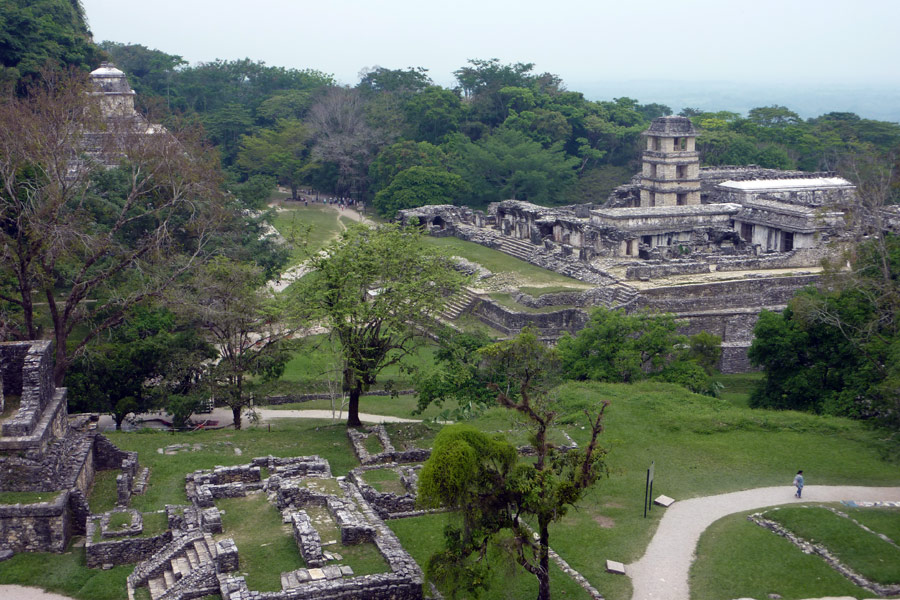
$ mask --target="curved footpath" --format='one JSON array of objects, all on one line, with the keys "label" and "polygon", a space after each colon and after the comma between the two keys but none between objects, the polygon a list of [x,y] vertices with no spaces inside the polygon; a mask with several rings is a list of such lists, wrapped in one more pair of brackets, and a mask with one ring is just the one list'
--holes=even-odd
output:
[{"label": "curved footpath", "polygon": [[734,513],[797,502],[833,502],[845,500],[860,501],[900,501],[900,487],[820,486],[805,486],[802,500],[795,499],[793,486],[784,486],[760,488],[718,495],[679,501],[667,509],[644,555],[636,562],[626,565],[626,574],[632,579],[633,589],[632,600],[689,600],[688,575],[700,535],[717,520]]}]

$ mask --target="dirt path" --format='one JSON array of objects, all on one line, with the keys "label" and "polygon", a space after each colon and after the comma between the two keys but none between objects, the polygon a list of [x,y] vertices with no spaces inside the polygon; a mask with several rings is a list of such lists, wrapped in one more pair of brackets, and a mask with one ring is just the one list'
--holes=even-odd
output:
[{"label": "dirt path", "polygon": [[[642,558],[626,566],[626,573],[633,581],[633,600],[689,600],[688,574],[700,535],[717,520],[733,513],[802,501],[793,498],[794,488],[789,485],[761,488],[677,502],[667,509],[654,536]],[[900,501],[900,487],[818,486],[805,486],[802,502],[832,502],[845,500],[862,501]]]},{"label": "dirt path", "polygon": [[45,591],[39,588],[14,585],[0,585],[0,598],[7,600],[70,600],[70,597],[65,596]]},{"label": "dirt path", "polygon": [[[257,407],[256,411],[259,415],[261,423],[271,422],[282,418],[300,418],[345,421],[347,417],[346,409],[341,413],[332,415],[332,411],[328,409],[302,409],[298,410],[288,409],[282,410]],[[218,421],[218,426],[229,426],[233,424],[231,408],[215,408],[212,413],[197,414],[193,417],[195,421],[206,419]],[[362,422],[375,424],[382,423],[417,423],[421,420],[363,413],[359,413],[359,417]],[[100,431],[114,430],[115,424],[111,416],[102,414],[97,425]],[[158,419],[168,420],[172,419],[163,412],[142,414],[141,418],[149,420]],[[242,418],[244,423],[248,421],[245,413]]]}]

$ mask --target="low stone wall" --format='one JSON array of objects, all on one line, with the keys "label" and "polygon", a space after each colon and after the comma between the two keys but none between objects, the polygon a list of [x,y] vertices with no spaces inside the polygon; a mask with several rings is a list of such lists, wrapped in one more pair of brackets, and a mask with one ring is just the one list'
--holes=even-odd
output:
[{"label": "low stone wall", "polygon": [[[85,549],[86,555],[86,563],[89,568],[97,568],[107,565],[115,565],[136,563],[147,559],[167,544],[172,541],[172,532],[168,530],[156,536],[146,537],[138,537],[142,530],[140,529],[136,532],[130,532],[127,537],[121,537],[117,539],[104,539],[99,542],[94,542],[97,528],[103,526],[97,523],[97,519],[89,519],[87,523]],[[107,533],[119,533],[103,531],[101,535],[106,538]]]},{"label": "low stone wall", "polygon": [[353,503],[344,501],[334,496],[328,496],[326,502],[328,510],[333,516],[341,532],[341,543],[345,545],[356,545],[373,541],[375,534],[375,530],[354,507]]},{"label": "low stone wall", "polygon": [[68,508],[69,492],[63,491],[50,501],[31,504],[0,505],[0,539],[4,548],[17,552],[64,552],[70,536],[71,521]]},{"label": "low stone wall", "polygon": [[[401,451],[396,450],[392,444],[385,428],[380,424],[369,427],[368,433],[351,428],[346,429],[354,452],[361,464],[366,465],[389,463],[399,463],[422,462],[428,459],[431,453],[430,449],[413,448]],[[377,436],[383,448],[382,452],[375,454],[370,454],[365,446],[365,440],[372,435]]]},{"label": "low stone wall", "polygon": [[292,527],[294,539],[307,566],[312,568],[321,567],[325,565],[327,561],[323,554],[321,538],[318,532],[314,527],[305,511],[300,510],[291,514]]},{"label": "low stone wall", "polygon": [[647,263],[626,267],[626,279],[631,280],[640,280],[644,281],[656,278],[678,275],[710,273],[710,266],[708,262],[679,262],[674,261],[655,264],[647,264]]},{"label": "low stone wall", "polygon": [[[362,495],[382,519],[389,519],[394,518],[398,515],[408,516],[414,513],[423,514],[427,511],[417,511],[415,492],[407,487],[408,492],[402,495],[386,492],[380,492],[365,481],[365,471],[383,468],[398,468],[399,464],[391,463],[390,464],[358,467],[350,471],[347,477],[359,490]],[[403,482],[403,476],[400,481]],[[405,486],[409,485],[404,482]]]}]

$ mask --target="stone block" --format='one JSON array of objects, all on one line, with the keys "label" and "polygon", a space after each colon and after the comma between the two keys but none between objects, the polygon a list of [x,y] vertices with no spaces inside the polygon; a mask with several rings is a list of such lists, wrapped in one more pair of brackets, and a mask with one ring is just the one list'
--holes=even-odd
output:
[{"label": "stone block", "polygon": [[654,504],[664,507],[668,507],[672,505],[675,501],[674,499],[664,495],[660,495],[654,500]]},{"label": "stone block", "polygon": [[617,574],[625,575],[625,567],[623,563],[607,559],[606,562],[606,571],[610,573]]}]

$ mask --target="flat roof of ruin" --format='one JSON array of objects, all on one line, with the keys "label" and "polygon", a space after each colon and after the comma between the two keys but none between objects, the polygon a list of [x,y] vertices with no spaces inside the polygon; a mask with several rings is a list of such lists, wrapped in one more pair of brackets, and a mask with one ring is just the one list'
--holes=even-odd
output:
[{"label": "flat roof of ruin", "polygon": [[631,219],[645,217],[671,217],[706,216],[724,214],[735,214],[741,209],[741,205],[733,203],[716,203],[718,204],[642,207],[595,209],[589,212],[600,217],[615,219]]},{"label": "flat roof of ruin", "polygon": [[720,187],[741,191],[798,190],[809,190],[829,188],[854,188],[855,186],[847,180],[840,177],[821,177],[817,178],[764,179],[737,181],[726,181],[719,184]]}]

